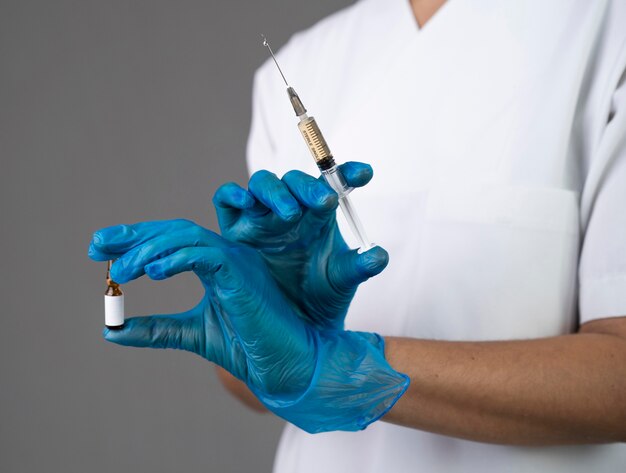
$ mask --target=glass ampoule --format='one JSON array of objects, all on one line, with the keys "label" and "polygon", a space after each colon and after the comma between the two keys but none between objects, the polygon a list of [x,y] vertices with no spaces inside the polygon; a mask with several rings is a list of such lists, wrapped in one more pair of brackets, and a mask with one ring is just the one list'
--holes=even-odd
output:
[{"label": "glass ampoule", "polygon": [[119,284],[112,280],[110,273],[112,261],[108,261],[106,277],[106,283],[107,285],[104,297],[105,307],[105,324],[108,329],[115,330],[123,329],[124,323],[124,295]]}]

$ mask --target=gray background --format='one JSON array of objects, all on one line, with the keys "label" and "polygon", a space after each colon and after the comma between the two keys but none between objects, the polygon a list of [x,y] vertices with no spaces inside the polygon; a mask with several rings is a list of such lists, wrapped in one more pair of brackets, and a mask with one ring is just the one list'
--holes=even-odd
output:
[{"label": "gray background", "polygon": [[[0,0],[0,239],[2,251],[0,333],[0,472],[213,472],[269,471],[282,423],[270,415],[258,415],[245,410],[221,388],[209,363],[188,353],[124,348],[105,343],[101,338],[105,266],[87,260],[86,251],[92,231],[103,226],[154,219],[189,218],[212,229],[217,228],[210,199],[218,185],[229,180],[246,183],[244,153],[249,124],[252,73],[267,58],[258,35],[264,31],[277,49],[294,32],[352,2],[345,0],[186,1]],[[189,274],[161,283],[140,280],[125,286],[127,313],[139,314],[179,311],[193,306],[202,294],[198,283]]]}]

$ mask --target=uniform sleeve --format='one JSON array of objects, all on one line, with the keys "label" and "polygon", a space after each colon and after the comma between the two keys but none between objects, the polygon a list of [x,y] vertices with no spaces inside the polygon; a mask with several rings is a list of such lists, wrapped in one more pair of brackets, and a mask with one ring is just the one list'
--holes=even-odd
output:
[{"label": "uniform sleeve", "polygon": [[270,132],[269,125],[267,104],[269,100],[269,91],[265,85],[264,77],[267,66],[267,62],[255,73],[253,87],[252,109],[251,130],[248,138],[247,147],[246,158],[249,175],[261,169],[271,168],[276,149],[275,144]]},{"label": "uniform sleeve", "polygon": [[591,161],[581,200],[582,219],[584,234],[579,267],[579,303],[581,324],[598,318],[626,316],[626,73],[623,73],[616,89],[611,97],[611,108],[601,140]]}]

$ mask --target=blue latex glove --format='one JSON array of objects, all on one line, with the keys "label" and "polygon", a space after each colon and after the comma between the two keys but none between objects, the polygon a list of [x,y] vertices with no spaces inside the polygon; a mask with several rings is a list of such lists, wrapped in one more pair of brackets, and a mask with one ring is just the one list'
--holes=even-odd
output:
[{"label": "blue latex glove", "polygon": [[[347,246],[336,224],[337,195],[322,178],[318,179],[299,171],[289,171],[281,180],[268,171],[260,171],[251,176],[248,191],[233,183],[226,184],[219,188],[213,199],[222,235],[228,239],[260,249],[270,271],[283,291],[315,325],[321,328],[342,329],[347,310],[359,284],[382,271],[388,263],[388,253],[380,247],[375,247],[361,254]],[[370,165],[349,161],[340,167],[348,184],[353,187],[365,186],[371,179],[373,174]]]},{"label": "blue latex glove", "polygon": [[95,232],[88,254],[95,260],[117,259],[111,270],[111,277],[122,284],[145,274],[158,281],[185,271],[194,271],[205,288],[205,296],[193,309],[179,314],[129,318],[121,330],[104,330],[106,340],[128,346],[183,349],[193,352],[223,367],[245,383],[270,410],[308,432],[362,429],[385,413],[406,390],[409,378],[394,371],[385,360],[383,341],[378,335],[344,331],[323,331],[306,322],[296,306],[284,296],[269,273],[258,251],[226,240],[212,232],[185,220],[177,220],[110,227]]}]

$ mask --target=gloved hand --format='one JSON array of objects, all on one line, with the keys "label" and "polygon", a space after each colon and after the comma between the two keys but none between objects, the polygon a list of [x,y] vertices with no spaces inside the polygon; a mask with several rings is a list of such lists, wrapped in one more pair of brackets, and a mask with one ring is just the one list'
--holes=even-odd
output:
[{"label": "gloved hand", "polygon": [[205,295],[198,305],[184,313],[127,319],[122,330],[104,330],[106,340],[124,345],[182,349],[193,352],[221,366],[238,378],[262,392],[285,396],[301,394],[307,387],[313,375],[316,353],[313,333],[294,312],[295,310],[279,291],[257,251],[229,241],[189,221],[176,220],[109,227],[95,233],[90,250],[90,257],[98,260],[118,258],[111,267],[111,277],[121,285],[145,274],[156,280],[162,280],[184,271],[194,271],[204,286]]},{"label": "gloved hand", "polygon": [[[347,310],[359,284],[382,271],[388,263],[388,253],[377,246],[361,254],[347,246],[338,228],[335,216],[339,198],[322,178],[318,179],[299,171],[289,171],[281,180],[268,171],[260,171],[251,176],[248,191],[233,183],[226,184],[219,188],[213,199],[222,235],[227,238],[259,249],[280,288],[317,327],[341,330]],[[349,162],[339,166],[349,186],[356,187],[364,186],[371,180],[373,173],[369,164]]]},{"label": "gloved hand", "polygon": [[128,318],[122,330],[111,331],[105,328],[104,335],[107,340],[123,345],[143,347],[184,349],[193,352],[223,367],[245,383],[269,409],[308,432],[362,429],[385,413],[408,387],[408,378],[394,371],[385,361],[383,341],[378,335],[343,331],[320,331],[305,321],[298,308],[284,296],[269,273],[258,251],[226,240],[210,231],[184,220],[176,220],[109,227],[95,233],[89,249],[90,258],[101,261],[118,258],[111,270],[111,277],[122,284],[145,274],[158,281],[185,271],[194,271],[205,287],[205,295],[194,309],[178,314]]}]

